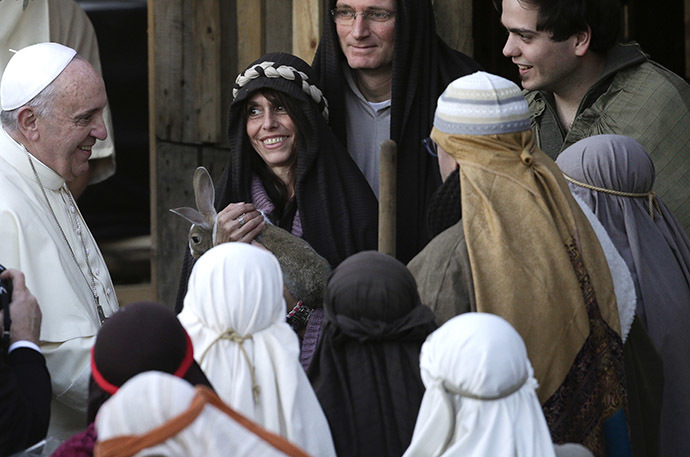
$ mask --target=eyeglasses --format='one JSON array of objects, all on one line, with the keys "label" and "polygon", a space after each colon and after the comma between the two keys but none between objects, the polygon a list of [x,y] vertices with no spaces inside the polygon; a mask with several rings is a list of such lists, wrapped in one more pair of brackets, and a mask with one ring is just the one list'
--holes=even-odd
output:
[{"label": "eyeglasses", "polygon": [[437,157],[438,156],[437,147],[436,143],[429,137],[425,138],[421,141],[421,142],[424,147],[429,154],[433,157]]},{"label": "eyeglasses", "polygon": [[377,8],[368,9],[362,12],[358,12],[351,8],[339,7],[331,10],[330,12],[335,23],[339,25],[352,25],[359,13],[365,21],[371,21],[381,23],[387,22],[395,15],[395,11],[389,11],[382,9],[375,9]]}]

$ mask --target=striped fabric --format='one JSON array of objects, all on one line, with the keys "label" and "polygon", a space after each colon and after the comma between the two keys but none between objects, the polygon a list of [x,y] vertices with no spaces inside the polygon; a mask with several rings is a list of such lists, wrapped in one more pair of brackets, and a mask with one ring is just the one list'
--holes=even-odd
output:
[{"label": "striped fabric", "polygon": [[482,135],[512,133],[531,129],[528,105],[518,86],[508,80],[498,76],[484,72],[477,72],[470,75],[459,78],[452,82],[439,98],[434,120],[434,126],[444,133],[466,135]]}]

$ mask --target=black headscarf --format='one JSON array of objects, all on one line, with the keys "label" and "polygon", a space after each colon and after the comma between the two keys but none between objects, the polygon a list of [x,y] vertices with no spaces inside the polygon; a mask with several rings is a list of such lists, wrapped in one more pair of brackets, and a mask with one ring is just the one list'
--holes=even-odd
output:
[{"label": "black headscarf", "polygon": [[340,457],[361,456],[401,456],[409,444],[424,390],[419,368],[419,356],[422,343],[435,328],[433,312],[421,304],[414,278],[404,265],[392,257],[373,251],[356,254],[343,262],[333,273],[327,288],[324,305],[326,323],[321,341],[308,372],[315,391],[329,422],[337,453]]},{"label": "black headscarf", "polygon": [[[450,82],[460,77],[480,70],[480,65],[467,56],[448,47],[436,33],[433,9],[430,0],[396,0],[395,39],[393,65],[390,137],[398,144],[397,209],[397,258],[406,263],[427,244],[430,237],[426,230],[425,212],[431,195],[441,182],[437,160],[426,153],[420,141],[430,134],[438,98]],[[337,33],[329,10],[335,7],[336,0],[330,0],[324,19],[323,33],[313,63],[313,70],[317,84],[328,98],[331,118],[330,124],[339,138],[346,144],[345,92],[347,85],[341,65],[346,61],[340,48]]]},{"label": "black headscarf", "polygon": [[193,385],[199,384],[213,387],[193,357],[193,346],[184,328],[170,309],[161,304],[149,302],[136,302],[123,307],[106,321],[97,335],[92,354],[92,374],[90,379],[87,415],[88,423],[93,422],[100,407],[117,389],[134,376],[145,371],[159,371],[173,374],[188,381]]},{"label": "black headscarf", "polygon": [[[251,187],[252,172],[249,154],[254,152],[249,145],[242,110],[246,101],[256,90],[269,89],[281,92],[297,100],[309,126],[298,140],[295,193],[304,239],[334,267],[347,257],[357,252],[377,247],[377,221],[378,205],[375,196],[366,180],[343,146],[330,129],[323,114],[326,104],[324,97],[319,98],[320,90],[314,86],[309,65],[297,57],[284,53],[272,53],[264,56],[251,64],[241,75],[256,73],[260,76],[241,85],[236,83],[236,95],[230,107],[228,133],[230,151],[227,165],[216,189],[216,209],[220,211],[232,202],[251,202]],[[191,255],[187,254],[184,262],[181,282],[177,297],[176,310],[181,310],[192,263]],[[273,62],[272,69],[282,67],[289,77],[266,77],[267,71],[259,65],[263,62]],[[311,95],[307,95],[303,87],[305,79],[310,87]],[[308,77],[304,78],[298,73],[287,70],[285,66],[292,67]]]}]

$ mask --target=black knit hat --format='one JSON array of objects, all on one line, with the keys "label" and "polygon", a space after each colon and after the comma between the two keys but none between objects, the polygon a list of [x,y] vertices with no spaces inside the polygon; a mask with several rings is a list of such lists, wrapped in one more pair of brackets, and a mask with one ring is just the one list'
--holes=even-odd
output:
[{"label": "black knit hat", "polygon": [[185,330],[171,310],[160,304],[148,302],[139,302],[127,305],[108,319],[98,333],[92,352],[91,366],[92,374],[89,392],[88,416],[92,421],[97,410],[103,402],[128,380],[137,374],[147,371],[159,371],[173,374],[195,385],[200,384],[212,386],[194,359],[193,346]]}]

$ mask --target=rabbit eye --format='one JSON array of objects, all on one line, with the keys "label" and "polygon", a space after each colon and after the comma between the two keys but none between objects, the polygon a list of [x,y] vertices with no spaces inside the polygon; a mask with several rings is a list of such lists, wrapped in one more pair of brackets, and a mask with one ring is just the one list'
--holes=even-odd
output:
[{"label": "rabbit eye", "polygon": [[195,244],[199,243],[200,239],[200,237],[198,236],[192,236],[191,239],[194,244]]}]

